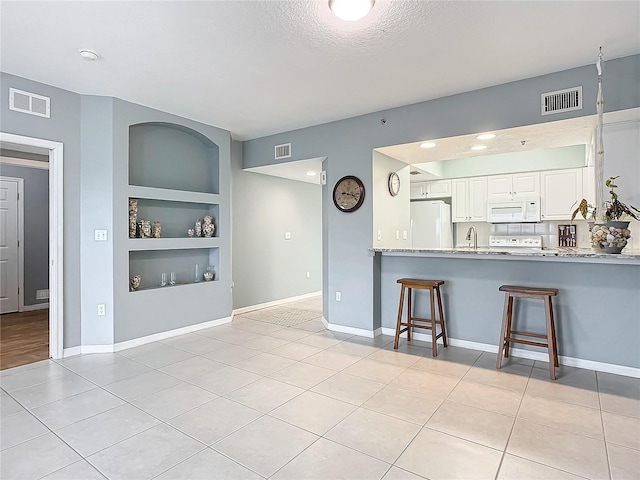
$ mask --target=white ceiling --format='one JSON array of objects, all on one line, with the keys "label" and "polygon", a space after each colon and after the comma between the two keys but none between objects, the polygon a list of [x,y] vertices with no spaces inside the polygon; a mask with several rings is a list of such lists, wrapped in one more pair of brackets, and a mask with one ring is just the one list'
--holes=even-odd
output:
[{"label": "white ceiling", "polygon": [[[1,70],[80,93],[117,97],[230,130],[236,139],[248,139],[580,66],[594,62],[601,44],[608,59],[640,53],[640,1],[440,1],[378,0],[368,17],[358,22],[343,22],[332,15],[325,0],[268,1],[75,1],[4,1],[0,2]],[[95,49],[102,57],[96,62],[83,61],[77,52],[81,48]]]}]

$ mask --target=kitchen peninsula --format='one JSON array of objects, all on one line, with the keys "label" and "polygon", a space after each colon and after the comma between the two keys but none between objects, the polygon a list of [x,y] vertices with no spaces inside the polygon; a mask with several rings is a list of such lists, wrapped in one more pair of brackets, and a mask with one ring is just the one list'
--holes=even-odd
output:
[{"label": "kitchen peninsula", "polygon": [[[485,248],[422,249],[398,248],[372,248],[369,253],[374,255],[380,272],[380,305],[382,334],[393,334],[398,308],[398,287],[395,280],[404,277],[444,279],[443,300],[450,344],[489,351],[497,351],[504,296],[497,289],[504,284],[557,288],[560,292],[554,302],[560,359],[563,364],[635,376],[640,376],[640,252],[615,255],[598,254],[587,249],[557,249],[534,251],[502,251]],[[544,332],[544,312],[539,302],[522,301],[515,312],[519,329]],[[515,354],[543,360],[547,353],[535,348],[527,348]],[[428,313],[423,310],[429,301],[417,294],[415,304],[417,317]]]}]

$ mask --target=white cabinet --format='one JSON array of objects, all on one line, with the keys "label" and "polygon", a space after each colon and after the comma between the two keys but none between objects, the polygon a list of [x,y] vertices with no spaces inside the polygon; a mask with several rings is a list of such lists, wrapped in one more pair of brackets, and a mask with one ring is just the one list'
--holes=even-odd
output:
[{"label": "white cabinet", "polygon": [[410,185],[410,199],[413,200],[419,199],[423,199],[427,198],[427,186],[426,182],[411,182]]},{"label": "white cabinet", "polygon": [[540,191],[540,176],[539,172],[528,172],[526,173],[512,174],[489,176],[487,183],[487,193],[489,201],[509,201],[513,200],[515,196],[530,196],[539,195]]},{"label": "white cabinet", "polygon": [[543,221],[552,220],[570,220],[571,214],[576,205],[583,197],[583,173],[581,168],[574,169],[547,171],[540,172],[541,188],[541,218]]},{"label": "white cabinet", "polygon": [[452,223],[463,222],[486,221],[487,189],[487,177],[473,177],[452,180]]},{"label": "white cabinet", "polygon": [[426,187],[427,189],[426,193],[428,198],[436,198],[451,197],[451,180],[436,180],[427,182]]}]

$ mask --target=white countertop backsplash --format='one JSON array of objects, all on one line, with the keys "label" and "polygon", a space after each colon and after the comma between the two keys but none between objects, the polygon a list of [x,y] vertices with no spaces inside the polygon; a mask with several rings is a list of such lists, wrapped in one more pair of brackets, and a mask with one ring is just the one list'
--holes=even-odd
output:
[{"label": "white countertop backsplash", "polygon": [[[484,222],[468,223],[458,223],[454,224],[455,247],[467,247],[470,243],[465,239],[468,228],[474,225],[477,231],[479,247],[488,246],[490,235],[541,235],[544,249],[554,249],[559,247],[558,225],[569,225],[570,221],[557,221],[553,222],[502,224],[492,224]],[[577,248],[590,248],[588,224],[585,220],[573,221],[577,228]],[[632,237],[625,251],[640,251],[640,222],[632,220],[630,226]]]}]

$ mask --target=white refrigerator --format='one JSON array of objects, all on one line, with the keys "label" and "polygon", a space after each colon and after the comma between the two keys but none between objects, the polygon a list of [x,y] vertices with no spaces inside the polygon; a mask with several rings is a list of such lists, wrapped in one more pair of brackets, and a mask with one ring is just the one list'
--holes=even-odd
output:
[{"label": "white refrigerator", "polygon": [[411,228],[411,248],[452,248],[453,243],[452,236],[451,206],[440,200],[432,201],[412,201],[410,204]]}]

